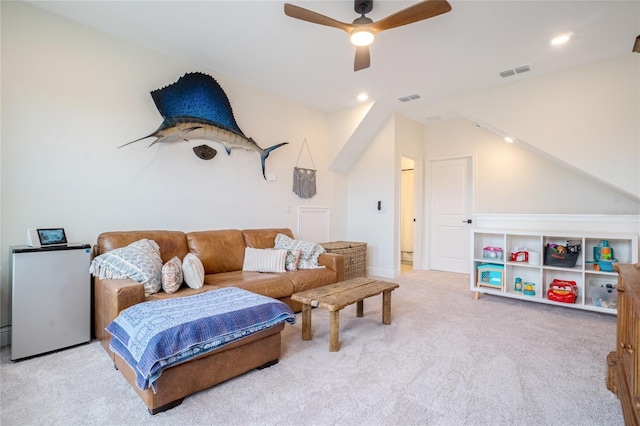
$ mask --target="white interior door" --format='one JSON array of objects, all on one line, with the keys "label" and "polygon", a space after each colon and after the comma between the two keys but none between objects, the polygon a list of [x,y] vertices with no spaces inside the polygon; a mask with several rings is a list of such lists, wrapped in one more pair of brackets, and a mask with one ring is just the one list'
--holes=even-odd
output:
[{"label": "white interior door", "polygon": [[429,239],[430,243],[430,265],[431,269],[463,273],[469,273],[470,267],[469,260],[473,193],[472,162],[472,157],[431,161],[430,166],[430,214],[431,222]]}]

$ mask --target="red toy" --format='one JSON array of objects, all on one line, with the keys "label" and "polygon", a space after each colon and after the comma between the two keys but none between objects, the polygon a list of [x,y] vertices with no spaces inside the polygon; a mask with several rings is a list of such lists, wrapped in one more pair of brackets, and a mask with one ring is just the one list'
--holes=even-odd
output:
[{"label": "red toy", "polygon": [[510,256],[510,260],[512,261],[519,262],[527,262],[528,260],[528,251],[522,250],[518,250],[520,251],[511,252]]},{"label": "red toy", "polygon": [[547,297],[549,300],[566,303],[575,303],[577,292],[577,285],[575,281],[564,280],[554,279],[550,285],[548,290]]}]

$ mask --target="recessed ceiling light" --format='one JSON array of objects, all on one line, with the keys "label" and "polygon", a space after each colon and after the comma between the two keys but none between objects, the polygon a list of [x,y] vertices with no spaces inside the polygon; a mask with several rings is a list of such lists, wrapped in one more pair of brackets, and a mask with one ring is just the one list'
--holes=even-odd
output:
[{"label": "recessed ceiling light", "polygon": [[509,143],[513,143],[514,141],[514,139],[508,136],[504,138],[505,141]]},{"label": "recessed ceiling light", "polygon": [[571,34],[564,34],[556,37],[551,40],[551,44],[554,45],[560,45],[565,43],[568,42],[571,37]]},{"label": "recessed ceiling light", "polygon": [[357,99],[360,101],[364,101],[368,100],[369,97],[367,93],[360,93],[359,95],[358,93]]}]

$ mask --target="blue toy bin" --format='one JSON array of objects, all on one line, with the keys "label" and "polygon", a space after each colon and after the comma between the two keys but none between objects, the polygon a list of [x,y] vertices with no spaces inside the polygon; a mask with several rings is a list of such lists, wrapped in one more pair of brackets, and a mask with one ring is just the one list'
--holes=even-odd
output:
[{"label": "blue toy bin", "polygon": [[496,264],[483,264],[477,266],[478,273],[477,278],[478,278],[477,285],[480,286],[484,286],[503,289],[504,283],[504,266]]}]

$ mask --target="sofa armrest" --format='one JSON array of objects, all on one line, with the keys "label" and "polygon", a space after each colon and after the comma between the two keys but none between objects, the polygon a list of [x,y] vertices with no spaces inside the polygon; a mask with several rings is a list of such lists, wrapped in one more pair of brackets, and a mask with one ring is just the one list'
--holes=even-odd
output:
[{"label": "sofa armrest", "polygon": [[122,310],[134,305],[145,301],[144,285],[132,279],[103,279],[95,278],[94,283],[94,304],[95,332],[96,338],[100,341],[107,352],[113,359],[113,354],[109,349],[109,344],[111,336],[104,328],[113,321]]},{"label": "sofa armrest", "polygon": [[344,275],[345,271],[344,262],[344,256],[340,254],[334,253],[321,253],[318,258],[318,264],[334,271],[337,273],[337,282],[344,281]]}]

